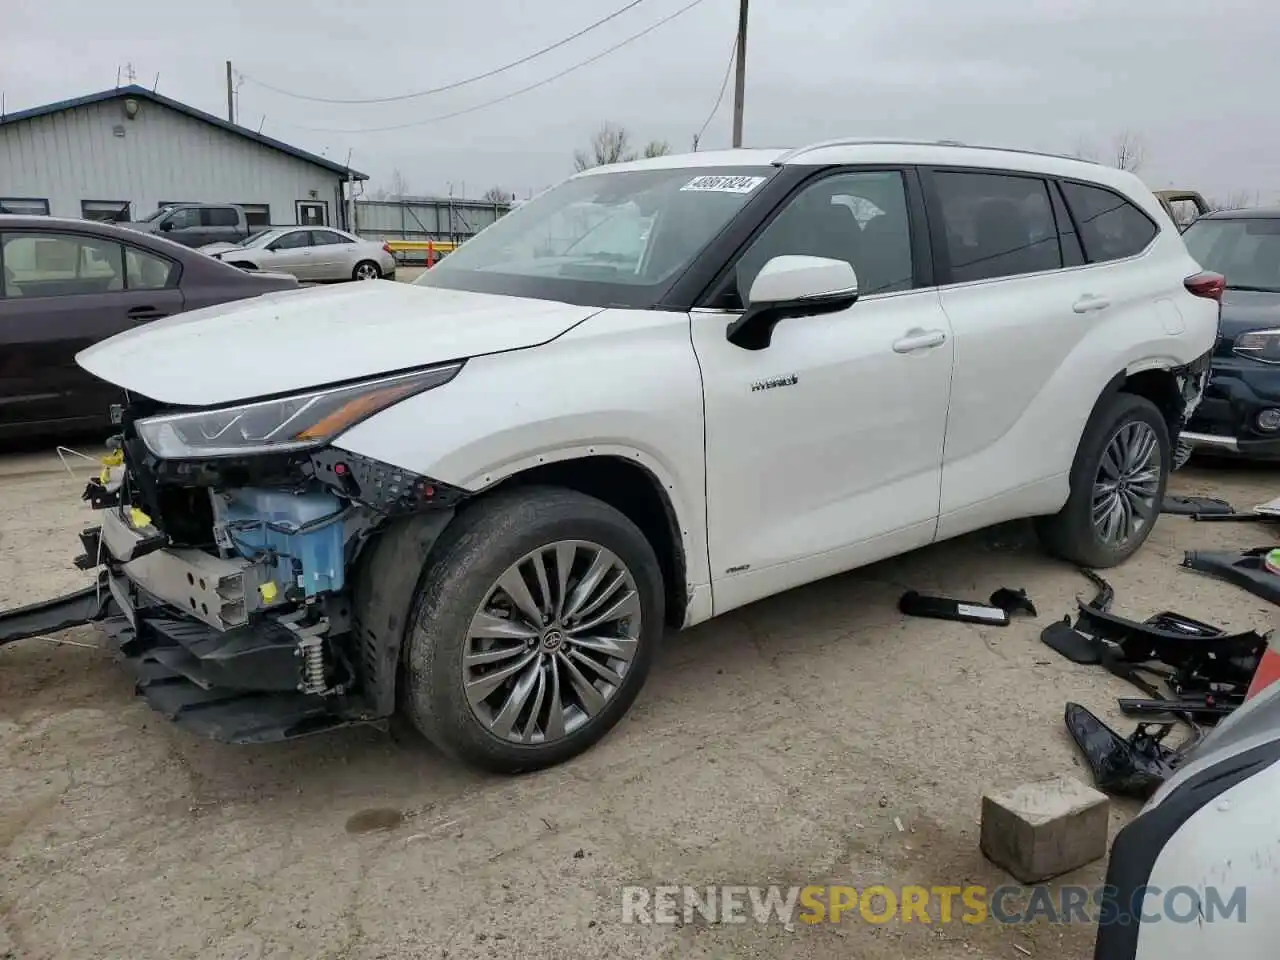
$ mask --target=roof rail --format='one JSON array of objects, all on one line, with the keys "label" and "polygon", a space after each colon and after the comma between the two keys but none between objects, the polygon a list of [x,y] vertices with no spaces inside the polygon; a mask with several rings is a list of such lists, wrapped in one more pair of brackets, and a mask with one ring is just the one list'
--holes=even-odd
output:
[{"label": "roof rail", "polygon": [[816,142],[805,146],[792,149],[774,161],[774,165],[780,165],[792,161],[805,154],[821,149],[832,147],[870,145],[937,146],[959,147],[967,149],[1000,152],[1076,160],[1083,162],[1096,164],[1098,161],[1056,153],[1018,148],[977,145],[949,139],[936,140],[863,138],[841,138]]}]

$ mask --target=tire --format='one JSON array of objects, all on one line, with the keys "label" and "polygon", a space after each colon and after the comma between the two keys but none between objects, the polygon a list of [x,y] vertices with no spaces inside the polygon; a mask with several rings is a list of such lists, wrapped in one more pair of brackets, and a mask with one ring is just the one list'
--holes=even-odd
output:
[{"label": "tire", "polygon": [[353,269],[352,274],[352,280],[369,280],[380,279],[382,275],[381,269],[377,263],[367,260],[362,260],[357,263]]},{"label": "tire", "polygon": [[[556,765],[586,750],[607,733],[629,709],[644,682],[664,625],[663,577],[654,550],[636,525],[614,508],[594,498],[557,487],[526,487],[492,495],[469,506],[455,519],[433,551],[418,590],[402,666],[401,705],[416,728],[443,752],[469,765],[500,773],[515,773]],[[631,617],[618,624],[618,638],[632,654],[629,663],[607,660],[620,684],[598,678],[610,691],[590,716],[566,676],[565,662],[574,664],[580,678],[595,672],[580,664],[582,656],[605,658],[605,654],[576,646],[571,618],[553,648],[552,634],[561,634],[561,619],[554,619],[539,638],[471,639],[473,620],[491,600],[500,605],[509,598],[497,584],[518,562],[529,575],[523,579],[534,603],[542,590],[527,555],[548,548],[547,579],[553,608],[556,594],[568,609],[596,547],[618,560],[634,587],[639,625]],[[525,667],[499,684],[485,703],[474,709],[465,685],[480,672],[514,668],[531,655],[537,667]],[[557,727],[549,717],[534,723],[528,711],[537,703],[542,718],[550,703],[551,670],[557,671],[563,694],[563,736],[550,737]],[[568,589],[560,591],[551,545],[575,540],[572,556]],[[464,656],[488,643],[504,649],[502,662],[464,669]],[[511,733],[501,730],[502,709],[516,702],[520,684],[526,696]],[[614,607],[617,598],[631,593],[624,575],[618,594],[602,591],[607,599],[586,620]],[[508,605],[512,622],[518,617],[514,602]],[[636,637],[622,638],[624,624]],[[599,630],[603,636],[613,625],[606,623]],[[601,582],[610,583],[612,571]]]},{"label": "tire", "polygon": [[[1134,554],[1146,540],[1158,519],[1174,454],[1165,419],[1156,406],[1144,397],[1120,392],[1095,411],[1087,424],[1075,457],[1070,476],[1070,496],[1059,514],[1037,519],[1037,529],[1044,546],[1053,554],[1085,568],[1105,568],[1118,565]],[[1132,515],[1142,519],[1127,536],[1107,538],[1094,522],[1095,482],[1110,481],[1103,470],[1104,458],[1119,448],[1111,447],[1123,430],[1128,438],[1149,437],[1154,439],[1153,466],[1136,471],[1125,486],[1134,496],[1128,496],[1121,490],[1118,495],[1131,503],[1142,502]],[[1153,481],[1146,480],[1152,469],[1157,473]],[[1108,464],[1115,465],[1114,456],[1110,456]],[[1106,472],[1116,472],[1109,465]],[[1121,513],[1122,521],[1129,516]]]}]

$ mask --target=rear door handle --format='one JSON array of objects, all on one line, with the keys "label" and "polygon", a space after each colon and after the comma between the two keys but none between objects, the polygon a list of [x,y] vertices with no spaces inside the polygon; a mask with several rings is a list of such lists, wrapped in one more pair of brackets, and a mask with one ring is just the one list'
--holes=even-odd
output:
[{"label": "rear door handle", "polygon": [[1084,295],[1073,304],[1072,310],[1079,314],[1104,310],[1110,306],[1110,299],[1090,294]]},{"label": "rear door handle", "polygon": [[127,317],[131,320],[141,321],[152,320],[162,318],[168,314],[151,306],[140,306],[132,308],[127,311]]},{"label": "rear door handle", "polygon": [[936,347],[944,343],[946,339],[946,333],[942,330],[925,330],[918,328],[912,328],[903,337],[893,343],[894,352],[902,354],[908,353],[918,350]]}]

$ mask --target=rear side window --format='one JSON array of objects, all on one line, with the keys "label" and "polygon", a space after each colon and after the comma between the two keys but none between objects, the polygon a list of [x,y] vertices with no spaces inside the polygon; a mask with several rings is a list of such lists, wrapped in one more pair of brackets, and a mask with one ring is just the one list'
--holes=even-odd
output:
[{"label": "rear side window", "polygon": [[202,212],[202,219],[205,225],[215,227],[235,227],[239,225],[239,218],[235,210],[228,208],[205,208]]},{"label": "rear side window", "polygon": [[941,208],[952,281],[957,283],[1013,276],[1062,268],[1063,264],[1047,181],[1038,178],[998,174],[938,171],[932,177]]},{"label": "rear side window", "polygon": [[1158,233],[1158,228],[1146,214],[1123,197],[1104,188],[1063,181],[1060,185],[1079,234],[1086,259],[1090,264],[1134,256],[1146,249]]}]

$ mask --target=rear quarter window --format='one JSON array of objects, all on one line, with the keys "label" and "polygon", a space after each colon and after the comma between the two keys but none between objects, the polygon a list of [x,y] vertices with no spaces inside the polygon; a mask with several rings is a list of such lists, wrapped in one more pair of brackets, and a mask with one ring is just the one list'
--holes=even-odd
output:
[{"label": "rear quarter window", "polygon": [[1134,204],[1118,194],[1101,187],[1063,181],[1060,185],[1076,227],[1087,263],[1098,263],[1134,256],[1144,251],[1156,237],[1158,228],[1152,219]]}]

